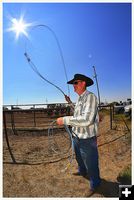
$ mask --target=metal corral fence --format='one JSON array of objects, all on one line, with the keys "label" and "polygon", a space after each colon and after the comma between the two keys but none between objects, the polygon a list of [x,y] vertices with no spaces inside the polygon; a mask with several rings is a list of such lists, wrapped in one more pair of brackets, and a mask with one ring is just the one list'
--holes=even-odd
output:
[{"label": "metal corral fence", "polygon": [[[32,163],[40,158],[40,162],[43,162],[46,154],[47,161],[49,157],[50,161],[53,159],[53,155],[59,157],[59,154],[55,153],[54,155],[50,149],[49,150],[48,137],[43,137],[48,135],[48,130],[53,121],[58,117],[69,115],[73,115],[69,105],[65,103],[60,103],[52,104],[37,104],[17,105],[19,106],[11,105],[5,105],[3,109],[3,118],[4,136],[3,134],[4,142],[4,153],[6,156],[8,151],[8,158],[4,157],[5,160],[12,160],[14,164],[19,161],[25,163]],[[99,130],[100,132],[105,131],[105,132],[109,130],[117,128],[117,126],[114,120],[115,116],[113,106],[109,105],[105,106],[100,106],[99,109],[100,121]],[[66,135],[64,126],[60,127],[55,125],[51,131],[55,131],[56,136],[53,140],[55,144],[50,143],[55,146],[59,143],[63,149],[68,149],[70,144],[69,139]],[[130,131],[126,123],[126,126],[124,122],[124,128]],[[32,157],[32,162],[31,160]]]},{"label": "metal corral fence", "polygon": [[[7,129],[11,129],[14,133],[15,134],[17,134],[17,131],[35,129],[47,129],[51,122],[58,117],[69,115],[72,115],[72,113],[69,105],[65,103],[60,103],[54,104],[37,104],[17,105],[19,106],[11,105],[5,105],[3,109],[3,113],[5,116],[6,123],[6,127]],[[99,110],[105,109],[109,112],[106,113],[110,116],[109,117],[107,121],[107,125],[105,124],[107,127],[108,128],[112,129],[113,125],[113,116],[114,118],[113,111],[113,107],[109,105],[105,106],[100,106]]]},{"label": "metal corral fence", "polygon": [[[61,116],[70,115],[71,113],[70,107],[65,103],[58,103],[56,104],[38,104],[16,105],[18,106],[12,105],[5,105],[3,109],[3,129],[4,127],[3,141],[4,161],[10,162],[11,160],[15,163],[33,163],[36,161],[42,162],[48,160],[54,160],[58,158],[62,155],[62,157],[68,155],[70,145],[70,141],[63,126],[59,128],[56,124],[52,125],[52,122],[56,120],[56,118]],[[48,138],[48,131],[51,127],[53,134],[53,136],[50,132]],[[60,150],[58,148],[60,144]],[[52,149],[48,148],[51,146]],[[64,156],[63,154],[64,151]]]},{"label": "metal corral fence", "polygon": [[16,133],[17,135],[17,130],[21,130],[35,129],[44,129],[48,128],[48,127],[53,120],[59,116],[70,115],[70,106],[69,108],[68,104],[63,104],[59,103],[61,104],[32,104],[13,106],[15,105],[8,105],[4,106],[3,112],[4,112],[6,120],[6,127],[12,129],[15,135]]}]

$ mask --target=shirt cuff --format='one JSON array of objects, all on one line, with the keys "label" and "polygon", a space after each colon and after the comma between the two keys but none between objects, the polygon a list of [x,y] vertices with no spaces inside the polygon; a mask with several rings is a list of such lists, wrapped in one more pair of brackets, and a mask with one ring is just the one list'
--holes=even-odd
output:
[{"label": "shirt cuff", "polygon": [[66,116],[64,117],[63,118],[63,124],[68,125],[70,125],[70,120],[71,116]]}]

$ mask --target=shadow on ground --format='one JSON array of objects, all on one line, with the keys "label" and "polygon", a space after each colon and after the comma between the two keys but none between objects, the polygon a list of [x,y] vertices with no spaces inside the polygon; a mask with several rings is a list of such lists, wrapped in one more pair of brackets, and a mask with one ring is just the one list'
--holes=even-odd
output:
[{"label": "shadow on ground", "polygon": [[132,183],[131,182],[131,178],[129,177],[124,177],[118,176],[117,179],[119,183],[120,181],[120,185],[131,185]]},{"label": "shadow on ground", "polygon": [[119,197],[119,184],[118,182],[114,182],[108,181],[104,179],[103,178],[100,186],[95,192],[95,194],[99,194],[105,197]]}]

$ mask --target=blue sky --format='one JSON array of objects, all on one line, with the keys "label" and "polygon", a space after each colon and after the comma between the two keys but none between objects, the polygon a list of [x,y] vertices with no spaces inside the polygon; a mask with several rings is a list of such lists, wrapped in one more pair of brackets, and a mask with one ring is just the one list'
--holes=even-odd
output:
[{"label": "blue sky", "polygon": [[[28,41],[24,35],[22,35],[16,41],[14,32],[8,32],[6,31],[11,25],[10,17],[18,19],[23,15],[24,21],[28,23],[40,24],[44,24],[51,28],[57,36],[61,47],[66,68],[68,79],[72,79],[75,73],[81,73],[93,78],[94,73],[92,66],[95,66],[98,77],[101,99],[101,101],[106,101],[110,102],[114,101],[125,100],[131,97],[131,3],[3,3],[3,76],[3,100],[4,104],[48,103],[55,102],[65,102],[63,94],[59,92],[56,88],[40,79],[32,70],[24,57],[25,45],[32,56],[32,60],[44,77],[58,86],[67,94],[68,93],[64,68],[56,42],[51,32],[45,28],[43,29],[27,29],[29,36]],[[70,85],[70,95],[73,101],[77,99],[77,94],[74,94],[72,86]],[[96,83],[87,89],[97,94]]]}]

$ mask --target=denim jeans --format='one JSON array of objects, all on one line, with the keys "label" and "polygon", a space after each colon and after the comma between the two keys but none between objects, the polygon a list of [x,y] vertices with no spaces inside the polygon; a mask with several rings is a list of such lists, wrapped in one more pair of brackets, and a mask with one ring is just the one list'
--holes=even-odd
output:
[{"label": "denim jeans", "polygon": [[88,176],[90,183],[90,188],[93,189],[99,185],[101,181],[100,176],[99,170],[98,155],[97,141],[97,137],[96,136],[91,138],[85,139],[79,139],[74,137],[73,139],[75,154],[76,154],[76,158],[78,165],[78,169],[81,175],[88,175]]}]

